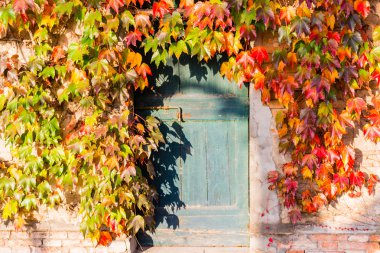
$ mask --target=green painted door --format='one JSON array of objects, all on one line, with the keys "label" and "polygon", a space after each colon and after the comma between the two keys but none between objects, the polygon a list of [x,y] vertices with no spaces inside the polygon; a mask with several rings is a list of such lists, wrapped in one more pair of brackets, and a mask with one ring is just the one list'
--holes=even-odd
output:
[{"label": "green painted door", "polygon": [[140,113],[155,115],[163,121],[161,128],[167,143],[161,146],[159,151],[154,157],[154,161],[157,171],[155,182],[159,195],[159,202],[157,206],[156,219],[157,227],[155,233],[141,235],[139,239],[144,245],[183,246],[249,246],[248,229],[249,223],[248,208],[248,91],[246,87],[240,88],[220,76],[218,63],[200,64],[195,60],[185,58],[177,62],[169,62],[168,65],[155,71],[158,75],[153,78],[159,88],[155,92],[136,95],[135,102]]}]

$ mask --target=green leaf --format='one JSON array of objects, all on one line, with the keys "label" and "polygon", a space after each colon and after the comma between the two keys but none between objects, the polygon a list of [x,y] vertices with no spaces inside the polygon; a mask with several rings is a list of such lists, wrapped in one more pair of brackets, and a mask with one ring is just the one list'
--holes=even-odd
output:
[{"label": "green leaf", "polygon": [[176,43],[172,43],[169,48],[169,56],[172,56],[173,54],[179,59],[182,53],[188,54],[188,49],[185,41],[181,40]]},{"label": "green leaf", "polygon": [[48,77],[54,78],[55,76],[55,68],[50,66],[46,67],[45,67],[41,73],[40,72],[39,77],[43,77],[45,79],[50,78]]},{"label": "green leaf", "polygon": [[16,17],[15,13],[13,9],[9,4],[7,7],[4,7],[0,8],[0,23],[2,23],[6,28],[8,25],[8,24],[14,21],[15,21]]},{"label": "green leaf", "polygon": [[0,189],[4,190],[5,194],[9,194],[10,192],[15,190],[16,186],[16,183],[14,179],[12,178],[4,177],[0,179]]},{"label": "green leaf", "polygon": [[32,176],[28,176],[22,175],[24,176],[21,176],[19,183],[23,188],[25,191],[26,192],[31,192],[32,190],[36,185],[36,178]]},{"label": "green leaf", "polygon": [[25,208],[28,212],[29,211],[33,208],[36,208],[37,206],[37,200],[34,194],[30,194],[26,196],[23,201],[22,201],[20,206]]},{"label": "green leaf", "polygon": [[88,53],[88,51],[86,47],[83,47],[77,43],[73,43],[69,45],[68,50],[68,58],[76,63],[82,63],[83,61],[83,55]]},{"label": "green leaf", "polygon": [[283,43],[281,42],[284,41],[289,45],[291,44],[291,32],[290,27],[286,26],[283,26],[278,29],[279,38],[278,36],[278,39],[279,43]]},{"label": "green leaf", "polygon": [[91,26],[89,27],[95,26],[96,21],[100,22],[102,21],[102,17],[101,13],[97,10],[96,11],[92,11],[88,12],[87,13],[84,20],[84,25],[87,26]]},{"label": "green leaf", "polygon": [[44,181],[40,183],[37,187],[39,198],[45,198],[50,191],[51,191],[51,187],[49,183],[45,180]]},{"label": "green leaf", "polygon": [[53,11],[54,13],[58,14],[58,17],[60,17],[66,14],[69,16],[71,15],[74,5],[75,4],[71,1],[67,1],[69,2],[62,2],[57,4]]},{"label": "green leaf", "polygon": [[34,50],[35,48],[35,52],[37,56],[42,56],[46,57],[48,53],[48,52],[52,51],[52,49],[50,45],[46,43],[42,43],[44,44],[36,44]]},{"label": "green leaf", "polygon": [[377,46],[379,47],[375,47],[373,50],[372,48],[371,55],[376,61],[380,61],[380,46]]}]

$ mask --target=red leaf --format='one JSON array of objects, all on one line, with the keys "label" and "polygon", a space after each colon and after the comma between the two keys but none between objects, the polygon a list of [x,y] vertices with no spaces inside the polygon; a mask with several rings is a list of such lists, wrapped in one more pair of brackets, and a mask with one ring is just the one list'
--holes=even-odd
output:
[{"label": "red leaf", "polygon": [[268,171],[267,179],[269,183],[276,183],[279,177],[279,172],[277,171],[270,171],[269,173]]},{"label": "red leaf", "polygon": [[363,127],[364,134],[366,139],[376,142],[376,143],[380,141],[380,127],[375,125],[367,124]]},{"label": "red leaf", "polygon": [[328,31],[327,37],[329,38],[327,39],[333,39],[337,42],[340,43],[340,38],[341,40],[340,34],[337,32]]},{"label": "red leaf", "polygon": [[13,8],[15,11],[20,13],[25,23],[27,21],[26,10],[30,9],[29,8],[33,9],[34,7],[34,0],[14,0],[13,7]]},{"label": "red leaf", "polygon": [[359,115],[360,115],[362,110],[366,107],[366,103],[362,98],[358,97],[357,98],[353,98],[348,100],[347,103],[347,109],[349,113],[352,113],[353,111]]},{"label": "red leaf", "polygon": [[373,174],[370,174],[370,175],[367,181],[367,186],[369,195],[372,195],[370,194],[374,193],[374,191],[375,187],[379,180],[377,176]]},{"label": "red leaf", "polygon": [[127,46],[134,45],[132,46],[136,46],[136,42],[142,40],[142,34],[139,30],[135,30],[135,31],[130,32],[125,38]]},{"label": "red leaf", "polygon": [[379,86],[380,84],[380,71],[376,70],[371,74],[371,77],[378,82],[377,83]]},{"label": "red leaf", "polygon": [[368,1],[364,0],[356,0],[354,3],[354,9],[365,18],[367,17],[370,12],[370,5]]},{"label": "red leaf", "polygon": [[254,25],[249,25],[243,24],[240,29],[240,38],[244,38],[247,41],[251,41],[255,39],[256,37],[256,30]]},{"label": "red leaf", "polygon": [[362,187],[363,183],[364,183],[365,177],[364,173],[360,171],[356,171],[358,172],[351,172],[350,177],[349,175],[350,180],[350,184],[353,185],[355,185],[359,187]]},{"label": "red leaf", "polygon": [[242,64],[244,69],[246,69],[248,65],[254,66],[255,62],[253,57],[252,56],[250,52],[246,51],[241,51],[243,52],[240,52],[236,59],[237,59],[237,63]]},{"label": "red leaf", "polygon": [[105,246],[108,246],[112,241],[113,240],[111,235],[110,232],[106,231],[102,231],[101,230],[100,235],[97,247],[99,245]]},{"label": "red leaf", "polygon": [[315,155],[320,159],[322,159],[326,158],[328,154],[325,148],[323,147],[316,147],[318,148],[314,148],[312,152]]},{"label": "red leaf", "polygon": [[367,118],[371,120],[372,124],[376,125],[380,125],[380,111],[375,109],[373,109],[369,111],[370,114],[365,118]]},{"label": "red leaf", "polygon": [[107,9],[108,9],[112,8],[117,14],[119,12],[119,8],[124,6],[124,0],[107,0]]},{"label": "red leaf", "polygon": [[313,168],[318,166],[318,161],[317,157],[313,154],[307,154],[303,156],[302,160],[302,164],[303,166],[306,165],[310,168],[312,169]]},{"label": "red leaf", "polygon": [[333,181],[335,184],[339,184],[341,189],[347,188],[345,187],[349,185],[349,180],[346,176],[339,174],[335,173],[337,174],[334,174]]},{"label": "red leaf", "polygon": [[288,178],[285,180],[286,192],[290,193],[288,192],[295,192],[297,190],[298,186],[298,181],[293,180],[290,178]]},{"label": "red leaf", "polygon": [[252,50],[252,57],[261,65],[263,61],[268,61],[269,59],[268,54],[265,48],[263,47],[254,47]]}]

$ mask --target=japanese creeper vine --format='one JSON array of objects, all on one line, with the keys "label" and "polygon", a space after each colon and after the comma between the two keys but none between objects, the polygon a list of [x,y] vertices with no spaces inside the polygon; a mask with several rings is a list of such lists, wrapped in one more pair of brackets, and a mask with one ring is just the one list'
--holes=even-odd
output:
[{"label": "japanese creeper vine", "polygon": [[[372,10],[368,0],[315,0],[285,1],[251,0],[203,1],[183,0],[176,2],[169,0],[154,1],[144,0],[1,0],[0,5],[0,36],[6,39],[31,41],[34,54],[24,63],[18,55],[0,56],[0,132],[9,145],[13,157],[12,161],[0,165],[0,205],[3,219],[11,219],[19,229],[43,205],[54,207],[64,202],[66,191],[77,191],[80,195],[81,229],[85,235],[106,246],[114,237],[122,234],[133,235],[140,229],[153,229],[154,199],[156,195],[144,174],[154,177],[154,169],[149,159],[151,154],[163,140],[156,118],[142,119],[133,112],[132,91],[154,86],[146,78],[152,74],[150,64],[164,65],[168,58],[188,54],[202,61],[207,61],[218,54],[225,54],[229,59],[221,65],[220,74],[239,85],[249,82],[262,93],[262,103],[269,103],[273,97],[286,108],[276,116],[281,151],[290,153],[291,160],[278,170],[268,173],[270,188],[278,191],[293,223],[301,218],[301,212],[314,213],[343,194],[358,195],[365,186],[371,195],[379,178],[354,167],[355,151],[343,138],[352,129],[362,129],[367,139],[376,142],[380,141],[380,97],[378,90],[380,79],[380,48],[373,43],[380,39],[380,29],[375,29],[373,35],[368,33],[365,19]],[[271,33],[280,43],[279,48],[270,55],[265,48],[255,44],[256,38],[262,33]],[[76,36],[66,45],[59,39],[71,29],[76,30]],[[358,96],[359,92],[366,91],[368,100]]]}]

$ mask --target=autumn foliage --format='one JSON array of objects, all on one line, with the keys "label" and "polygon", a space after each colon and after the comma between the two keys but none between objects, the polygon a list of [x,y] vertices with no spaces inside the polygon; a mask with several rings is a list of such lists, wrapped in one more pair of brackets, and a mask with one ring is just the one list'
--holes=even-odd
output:
[{"label": "autumn foliage", "polygon": [[[0,2],[0,36],[16,39],[30,38],[35,55],[22,64],[19,55],[0,57],[0,131],[10,145],[15,162],[1,165],[0,204],[3,219],[12,219],[17,226],[22,226],[30,215],[42,205],[55,206],[64,200],[65,191],[79,191],[81,200],[80,213],[83,217],[82,232],[104,246],[119,234],[134,235],[140,229],[152,228],[155,191],[149,186],[146,176],[154,177],[154,169],[149,160],[151,154],[163,140],[158,128],[159,120],[152,118],[142,119],[133,113],[131,91],[150,87],[148,76],[152,75],[151,64],[164,65],[169,57],[180,58],[184,53],[206,62],[220,53],[229,57],[221,64],[220,73],[238,85],[251,82],[254,88],[261,91],[263,104],[275,99],[285,108],[275,117],[282,151],[288,153],[292,159],[282,167],[267,174],[271,189],[276,189],[293,222],[301,219],[301,212],[313,213],[345,193],[356,197],[365,186],[371,195],[379,178],[355,167],[355,149],[344,139],[351,130],[361,128],[369,141],[380,142],[380,97],[378,91],[380,80],[380,48],[373,43],[380,39],[380,28],[369,34],[364,21],[371,11],[370,2],[363,0],[302,0],[296,1],[240,0],[182,1],[116,0],[65,1],[61,0],[14,0]],[[270,54],[256,39],[264,34],[272,34],[279,41],[279,47]],[[67,45],[62,45],[59,39],[73,24],[78,36]],[[366,97],[358,96],[365,91]]]}]

